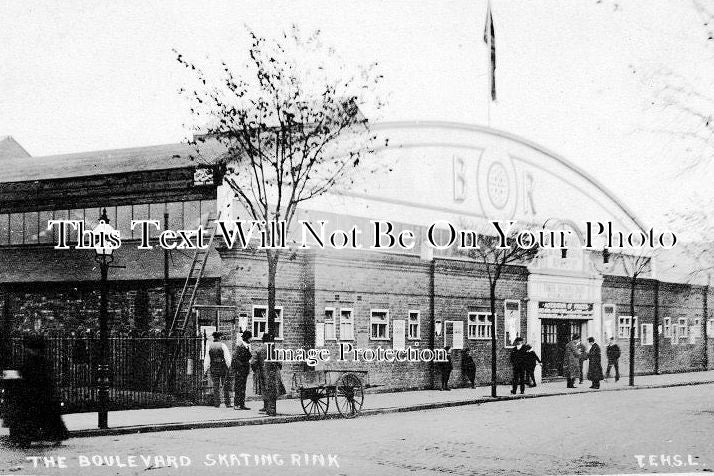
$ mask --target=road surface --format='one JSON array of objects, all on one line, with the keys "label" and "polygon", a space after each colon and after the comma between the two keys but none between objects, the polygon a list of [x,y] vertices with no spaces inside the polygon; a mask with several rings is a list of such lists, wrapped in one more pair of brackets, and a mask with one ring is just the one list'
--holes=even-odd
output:
[{"label": "road surface", "polygon": [[[352,420],[331,420],[285,424],[153,433],[67,440],[61,447],[37,447],[25,450],[0,447],[1,474],[41,474],[52,475],[111,474],[124,475],[313,474],[384,475],[444,473],[454,475],[489,474],[592,474],[678,472],[710,472],[714,470],[714,384],[684,387],[630,391],[602,392],[501,402],[425,411],[363,417]],[[97,466],[101,462],[114,464]]]}]

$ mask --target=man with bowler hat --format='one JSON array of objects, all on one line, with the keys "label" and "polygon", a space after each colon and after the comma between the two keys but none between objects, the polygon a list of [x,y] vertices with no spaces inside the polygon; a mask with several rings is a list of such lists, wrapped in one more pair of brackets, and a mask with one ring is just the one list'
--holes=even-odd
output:
[{"label": "man with bowler hat", "polygon": [[524,348],[522,337],[517,337],[513,342],[514,346],[511,352],[510,358],[513,371],[512,389],[511,394],[516,394],[516,390],[520,387],[520,393],[524,395],[525,385],[525,380],[527,361],[527,352]]}]

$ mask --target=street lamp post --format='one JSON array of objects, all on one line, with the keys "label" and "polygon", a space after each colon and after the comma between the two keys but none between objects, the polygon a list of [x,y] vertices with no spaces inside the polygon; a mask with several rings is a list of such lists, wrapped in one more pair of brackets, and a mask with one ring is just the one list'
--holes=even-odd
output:
[{"label": "street lamp post", "polygon": [[110,224],[104,208],[100,217],[100,223],[94,230],[95,244],[95,250],[96,254],[95,259],[100,267],[101,278],[100,287],[99,330],[100,349],[99,362],[97,370],[98,390],[98,428],[103,429],[108,428],[109,373],[108,353],[109,341],[107,298],[107,290],[108,270],[114,259],[112,252],[113,248],[107,245],[104,239],[114,231]]}]

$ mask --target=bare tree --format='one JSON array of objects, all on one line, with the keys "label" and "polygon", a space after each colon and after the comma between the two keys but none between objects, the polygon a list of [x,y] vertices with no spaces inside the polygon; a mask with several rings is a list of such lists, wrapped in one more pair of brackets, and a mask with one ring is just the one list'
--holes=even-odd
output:
[{"label": "bare tree", "polygon": [[[714,152],[714,95],[711,85],[714,78],[714,69],[697,67],[678,68],[672,65],[660,65],[644,75],[645,86],[653,92],[651,106],[669,114],[670,120],[657,119],[658,124],[647,131],[658,136],[666,136],[674,140],[678,147],[677,160],[681,161],[680,174],[691,172],[700,172],[709,163]],[[698,20],[698,25],[694,25],[689,37],[693,41],[687,41],[681,34],[671,39],[681,48],[689,50],[699,50],[704,64],[711,64],[711,60],[714,55],[714,3],[702,0],[690,0],[690,6]],[[640,68],[633,67],[633,72],[640,73]]]},{"label": "bare tree", "polygon": [[[195,74],[200,87],[192,91],[182,90],[192,101],[192,112],[198,125],[192,143],[200,154],[202,142],[217,140],[224,149],[218,163],[223,180],[228,184],[250,219],[264,223],[270,243],[270,223],[283,221],[289,231],[299,205],[338,186],[347,187],[355,181],[354,168],[364,167],[365,158],[375,151],[376,135],[371,132],[360,108],[368,105],[374,112],[384,106],[375,93],[382,76],[377,73],[377,63],[351,70],[339,62],[334,51],[324,46],[318,30],[305,37],[295,25],[276,40],[268,40],[249,30],[250,44],[244,70],[234,69],[223,61],[217,75],[208,75],[177,52],[177,61]],[[275,281],[282,249],[267,248],[266,253],[268,269],[268,332],[275,335]]]},{"label": "bare tree", "polygon": [[[666,142],[659,142],[656,154],[670,162],[675,161],[677,175],[706,183],[714,173],[712,157],[714,153],[714,89],[710,86],[714,80],[714,3],[709,0],[690,0],[685,3],[676,3],[683,13],[689,7],[695,21],[687,31],[678,30],[669,36],[674,47],[700,58],[699,64],[690,63],[681,68],[674,64],[659,64],[652,68],[645,64],[631,67],[632,73],[640,75],[644,86],[651,91],[649,107],[657,112],[656,123],[644,131],[656,141],[666,137]],[[680,262],[672,264],[677,268],[676,272],[684,274],[688,282],[708,280],[714,266],[714,226],[709,215],[714,202],[710,195],[697,194],[690,194],[693,203],[668,214],[668,220],[674,229],[685,232],[686,237],[679,242],[676,250],[658,256],[658,260],[671,257]],[[619,10],[618,2],[611,0],[597,0],[597,3],[611,3]],[[705,187],[694,187],[690,188],[706,194],[711,191]],[[653,35],[667,35],[661,31],[649,29]],[[707,319],[703,320],[703,332],[706,336]],[[632,263],[631,270],[636,270],[641,263]],[[658,331],[655,325],[655,338]]]},{"label": "bare tree", "polygon": [[[491,397],[497,397],[497,385],[496,376],[497,366],[496,362],[497,354],[496,321],[496,291],[498,283],[507,266],[529,263],[538,253],[539,249],[538,243],[533,242],[531,247],[527,242],[520,242],[516,238],[519,233],[524,228],[514,225],[507,231],[503,229],[505,238],[486,233],[479,233],[477,243],[479,248],[469,250],[467,255],[485,267],[489,285],[491,340]],[[494,229],[492,227],[489,232],[493,233]]]},{"label": "bare tree", "polygon": [[[634,387],[635,359],[635,336],[638,323],[635,322],[636,313],[635,309],[636,305],[636,288],[638,280],[645,274],[652,271],[653,254],[644,252],[645,248],[643,247],[641,252],[637,252],[629,254],[623,253],[612,253],[606,247],[603,251],[603,262],[608,269],[610,274],[622,274],[628,278],[630,293],[629,305],[630,313],[629,342],[629,385]],[[653,339],[658,339],[658,334],[657,323],[655,322],[653,329],[654,334]]]},{"label": "bare tree", "polygon": [[677,245],[679,252],[677,263],[672,263],[680,274],[684,274],[689,282],[703,281],[714,272],[714,221],[711,215],[711,211],[714,206],[714,199],[707,200],[698,196],[684,211],[672,212],[668,213],[667,218],[672,229],[680,230],[683,238]]}]

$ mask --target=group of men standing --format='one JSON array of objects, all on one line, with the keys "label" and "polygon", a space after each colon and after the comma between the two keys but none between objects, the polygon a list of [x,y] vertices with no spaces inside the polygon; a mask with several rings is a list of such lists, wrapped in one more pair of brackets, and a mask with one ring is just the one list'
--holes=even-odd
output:
[{"label": "group of men standing", "polygon": [[[587,349],[582,343],[579,335],[574,335],[571,341],[566,345],[563,363],[563,373],[567,380],[567,388],[575,388],[575,381],[577,378],[582,385],[583,379],[583,364],[586,359],[589,363],[588,366],[587,379],[592,382],[590,388],[595,389],[600,389],[600,383],[604,378],[601,360],[601,349],[593,337],[587,338],[591,348]],[[620,356],[620,349],[611,337],[607,350],[607,355],[608,363],[606,375],[608,376],[612,367],[615,367],[615,380],[619,381],[619,369],[618,360]]]},{"label": "group of men standing", "polygon": [[[579,335],[574,335],[571,340],[566,346],[563,361],[563,374],[567,380],[567,388],[575,388],[576,378],[582,385],[584,376],[583,369],[585,360],[589,361],[587,377],[592,383],[590,389],[600,389],[600,383],[604,378],[601,360],[601,349],[593,337],[589,337],[588,341],[590,345],[589,349],[582,343]],[[524,345],[522,338],[518,337],[514,341],[514,346],[511,352],[510,358],[513,370],[512,393],[514,395],[520,386],[520,394],[524,393],[526,383],[530,387],[536,386],[534,371],[536,364],[541,361],[528,345]],[[620,356],[620,350],[612,337],[607,348],[608,365],[606,374],[609,378],[611,368],[615,368],[615,381],[620,380],[618,360]]]},{"label": "group of men standing", "polygon": [[583,363],[586,359],[589,361],[587,377],[592,383],[590,388],[597,389],[600,387],[600,381],[604,379],[601,361],[601,351],[599,346],[595,341],[593,337],[589,337],[590,348],[588,351],[582,343],[579,335],[575,334],[566,346],[563,362],[563,373],[567,380],[567,388],[575,388],[575,380],[578,379],[581,384],[583,381]]},{"label": "group of men standing", "polygon": [[[278,397],[286,393],[281,377],[281,363],[266,361],[267,354],[265,346],[261,346],[257,351],[252,352],[250,346],[253,334],[249,331],[244,331],[236,341],[232,356],[225,342],[220,341],[224,336],[219,332],[213,332],[213,341],[209,344],[204,357],[204,373],[209,373],[213,384],[213,406],[220,407],[221,400],[220,395],[222,387],[226,408],[231,406],[230,390],[232,382],[235,396],[235,410],[250,410],[245,404],[247,377],[253,369],[257,393],[263,396],[264,407],[259,410],[270,416],[276,416],[276,402]],[[265,333],[262,339],[263,343],[272,341],[272,335]]]},{"label": "group of men standing", "polygon": [[537,364],[541,362],[539,357],[529,345],[524,345],[522,338],[518,337],[513,342],[514,346],[511,352],[510,359],[513,370],[512,394],[516,394],[516,390],[520,387],[520,393],[524,395],[525,386],[534,387],[536,386],[534,371]]}]

